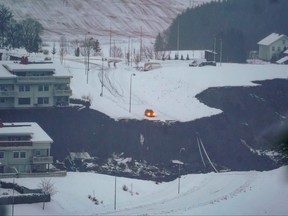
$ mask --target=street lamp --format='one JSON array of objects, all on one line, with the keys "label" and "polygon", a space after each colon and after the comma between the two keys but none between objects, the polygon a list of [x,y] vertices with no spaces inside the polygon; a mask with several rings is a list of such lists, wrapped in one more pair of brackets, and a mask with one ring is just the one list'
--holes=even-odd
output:
[{"label": "street lamp", "polygon": [[131,100],[132,86],[132,76],[133,76],[137,75],[134,73],[130,75],[130,94],[129,107],[129,111],[131,114]]},{"label": "street lamp", "polygon": [[90,51],[90,41],[94,40],[93,39],[92,36],[88,41],[88,46],[87,44],[88,49],[87,52],[88,50],[87,56],[88,54],[88,64],[87,77],[87,83],[88,85],[88,80],[89,72],[90,68],[89,67]]},{"label": "street lamp", "polygon": [[114,210],[116,210],[116,202],[117,196],[116,198],[117,193],[117,189],[116,191],[117,187],[117,180],[116,173],[115,171],[115,176],[114,189]]},{"label": "street lamp", "polygon": [[179,152],[179,156],[178,171],[178,195],[180,192],[180,180],[181,176],[180,169],[181,171],[180,165],[181,165],[185,164],[181,161],[181,152],[186,150],[184,149],[186,148],[181,148]]},{"label": "street lamp", "polygon": [[103,62],[104,60],[102,56],[102,71],[101,69],[102,76],[102,80],[101,91],[100,95],[102,98],[103,94],[103,89],[104,85],[103,81],[104,83],[103,76]]}]

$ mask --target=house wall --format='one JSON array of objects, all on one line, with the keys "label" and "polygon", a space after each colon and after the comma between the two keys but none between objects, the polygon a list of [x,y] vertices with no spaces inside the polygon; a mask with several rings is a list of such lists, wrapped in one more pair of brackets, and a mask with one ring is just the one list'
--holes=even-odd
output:
[{"label": "house wall", "polygon": [[270,53],[269,60],[271,60],[271,59],[275,53],[276,54],[283,52],[285,49],[286,48],[288,47],[288,38],[286,37],[281,39],[280,39],[277,41],[271,44],[270,49]]},{"label": "house wall", "polygon": [[[33,143],[33,146],[28,147],[2,147],[1,146],[0,151],[3,155],[4,152],[4,158],[0,158],[0,164],[5,165],[16,168],[18,172],[27,172],[27,173],[31,172],[36,169],[39,171],[45,171],[46,168],[48,163],[43,162],[43,164],[39,163],[35,164],[33,164],[33,157],[49,157],[50,155],[50,148],[51,144],[49,143]],[[19,155],[21,152],[25,152],[25,158],[14,158],[14,152],[19,152]]]},{"label": "house wall", "polygon": [[[32,151],[31,149],[19,148],[15,147],[17,148],[8,149],[7,148],[3,149],[0,149],[1,152],[4,152],[4,158],[0,159],[1,164],[16,168],[18,172],[31,172],[31,165]],[[19,152],[19,155],[21,152],[25,152],[26,157],[24,158],[14,158],[13,156],[14,152]]]},{"label": "house wall", "polygon": [[272,58],[269,58],[270,54],[270,48],[269,46],[259,45],[259,58],[266,61],[268,61]]},{"label": "house wall", "polygon": [[70,88],[70,77],[56,77],[50,76],[48,77],[18,77],[7,79],[0,79],[0,108],[19,108],[42,107],[49,107],[60,104],[65,105],[69,105],[69,98],[72,94],[72,90]]},{"label": "house wall", "polygon": [[263,45],[259,45],[259,58],[266,61],[270,61],[274,54],[277,54],[281,52],[286,48],[288,48],[288,37],[282,37],[282,38],[276,41],[270,45],[268,46]]}]

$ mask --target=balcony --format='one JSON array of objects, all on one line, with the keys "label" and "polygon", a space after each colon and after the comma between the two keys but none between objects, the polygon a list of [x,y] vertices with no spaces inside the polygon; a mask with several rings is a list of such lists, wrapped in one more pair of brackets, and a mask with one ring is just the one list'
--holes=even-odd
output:
[{"label": "balcony", "polygon": [[32,159],[32,163],[35,164],[48,164],[53,163],[53,157],[51,156],[42,156],[44,157],[40,156],[36,156],[38,157],[33,157]]},{"label": "balcony", "polygon": [[17,79],[17,83],[22,84],[32,84],[37,83],[37,84],[41,83],[45,83],[47,84],[51,83],[68,84],[70,83],[70,77],[63,77],[45,76],[32,76],[22,77],[18,76]]},{"label": "balcony", "polygon": [[21,147],[28,146],[32,146],[32,141],[0,141],[0,147]]},{"label": "balcony", "polygon": [[29,76],[27,77],[17,77],[17,83],[25,84],[38,83],[36,84],[41,83],[54,83],[55,81],[55,77],[51,76]]},{"label": "balcony", "polygon": [[71,96],[72,94],[72,90],[70,89],[61,90],[55,89],[54,91],[54,95],[57,96]]},{"label": "balcony", "polygon": [[6,91],[0,91],[0,97],[3,97],[1,98],[6,97],[13,97],[17,96],[17,92],[13,90],[10,90]]}]

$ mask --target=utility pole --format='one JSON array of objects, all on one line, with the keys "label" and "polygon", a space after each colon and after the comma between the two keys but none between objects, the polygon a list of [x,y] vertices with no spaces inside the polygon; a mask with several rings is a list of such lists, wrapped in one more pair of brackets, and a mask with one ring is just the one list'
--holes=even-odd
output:
[{"label": "utility pole", "polygon": [[177,33],[177,54],[179,60],[179,43],[180,45],[179,36],[179,18],[178,20]]},{"label": "utility pole", "polygon": [[136,75],[135,73],[134,73],[130,75],[130,91],[129,104],[129,111],[131,114],[131,102],[132,88],[132,77]]},{"label": "utility pole", "polygon": [[216,36],[214,39],[214,49],[213,47],[214,51],[213,49],[214,55],[214,63],[216,60]]},{"label": "utility pole", "polygon": [[141,27],[140,40],[140,63],[142,59],[142,35],[143,37],[142,32],[142,25]]},{"label": "utility pole", "polygon": [[101,88],[101,92],[100,96],[103,97],[103,88],[104,84],[103,81],[104,83],[103,76],[103,62],[104,60],[102,56],[102,70],[101,68],[102,76],[102,81]]},{"label": "utility pole", "polygon": [[130,66],[130,37],[129,35],[128,44],[128,55],[127,53],[128,66]]},{"label": "utility pole", "polygon": [[223,42],[221,38],[220,41],[220,66],[222,66],[222,56],[223,52],[222,54],[223,50]]},{"label": "utility pole", "polygon": [[111,23],[110,26],[110,43],[109,41],[110,46],[109,53],[109,57],[111,57],[111,40],[112,36],[111,29]]}]

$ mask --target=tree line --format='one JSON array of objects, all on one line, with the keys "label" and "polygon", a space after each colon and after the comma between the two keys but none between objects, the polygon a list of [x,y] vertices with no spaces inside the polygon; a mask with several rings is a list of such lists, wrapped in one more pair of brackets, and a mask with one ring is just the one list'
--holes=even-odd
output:
[{"label": "tree line", "polygon": [[[187,9],[174,20],[170,27],[160,34],[158,34],[155,43],[154,49],[176,50],[179,46],[179,50],[190,49],[204,49],[215,50],[218,54],[222,51],[222,60],[228,62],[243,62],[248,58],[249,51],[258,49],[257,42],[273,32],[281,34],[288,34],[287,22],[288,18],[287,7],[288,9],[288,0],[282,0],[217,0],[196,7]],[[221,55],[217,55],[218,61]]]},{"label": "tree line", "polygon": [[28,18],[21,20],[17,22],[13,17],[12,11],[7,7],[2,4],[0,4],[0,47],[19,48],[25,48],[27,52],[31,53],[32,52],[38,52],[41,46],[42,40],[40,36],[43,32],[44,28],[38,21],[32,18]]}]

